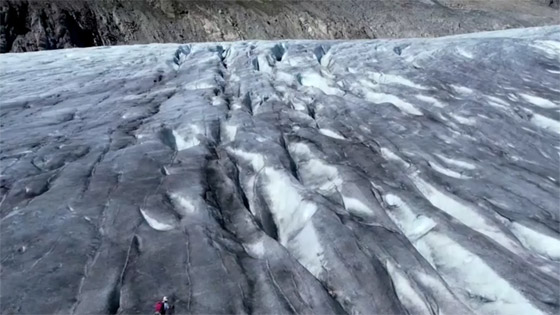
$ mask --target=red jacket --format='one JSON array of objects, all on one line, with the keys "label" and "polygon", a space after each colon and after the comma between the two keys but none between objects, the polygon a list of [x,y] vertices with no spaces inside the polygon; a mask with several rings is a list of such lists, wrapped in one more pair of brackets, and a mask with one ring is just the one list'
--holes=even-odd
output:
[{"label": "red jacket", "polygon": [[162,314],[164,310],[164,306],[162,301],[158,301],[155,306],[155,312]]}]

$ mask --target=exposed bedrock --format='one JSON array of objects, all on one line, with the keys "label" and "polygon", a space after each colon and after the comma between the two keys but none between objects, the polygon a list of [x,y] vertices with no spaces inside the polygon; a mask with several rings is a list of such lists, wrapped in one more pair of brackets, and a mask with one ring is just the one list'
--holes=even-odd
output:
[{"label": "exposed bedrock", "polygon": [[429,37],[481,31],[560,24],[560,18],[557,0],[490,0],[486,1],[470,0],[345,0],[299,1],[265,0],[84,0],[77,1],[59,0],[5,0],[0,3],[0,52],[19,52],[66,48],[146,43],[176,43],[268,39],[364,39],[406,37]]}]

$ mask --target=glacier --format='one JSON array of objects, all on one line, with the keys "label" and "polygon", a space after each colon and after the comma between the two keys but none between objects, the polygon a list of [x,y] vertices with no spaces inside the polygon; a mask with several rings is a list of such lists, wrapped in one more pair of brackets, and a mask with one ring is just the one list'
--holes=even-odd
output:
[{"label": "glacier", "polygon": [[168,295],[179,313],[210,314],[511,314],[558,314],[560,304],[560,26],[422,39],[342,41],[265,41],[117,46],[0,55],[0,242],[1,313],[141,314],[150,312],[157,298]]}]

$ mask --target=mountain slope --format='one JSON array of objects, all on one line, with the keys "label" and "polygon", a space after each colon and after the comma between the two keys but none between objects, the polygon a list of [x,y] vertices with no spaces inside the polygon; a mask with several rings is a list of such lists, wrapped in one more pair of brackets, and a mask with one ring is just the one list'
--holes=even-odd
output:
[{"label": "mountain slope", "polygon": [[354,41],[309,41],[213,43],[188,45],[158,44],[0,55],[0,167],[1,313],[148,314],[157,298],[168,294],[180,313],[453,314],[555,314],[559,312],[558,287],[560,253],[558,183],[560,124],[559,114],[560,28],[554,27],[429,39]]},{"label": "mountain slope", "polygon": [[556,24],[560,23],[556,3],[549,6],[541,1],[461,1],[459,7],[455,1],[424,0],[420,1],[407,0],[293,1],[192,1],[170,0],[111,0],[67,1],[63,0],[43,1],[7,0],[0,3],[0,52],[15,52],[74,47],[81,47],[135,43],[212,41],[248,39],[339,39],[405,37],[428,37],[487,30]]}]

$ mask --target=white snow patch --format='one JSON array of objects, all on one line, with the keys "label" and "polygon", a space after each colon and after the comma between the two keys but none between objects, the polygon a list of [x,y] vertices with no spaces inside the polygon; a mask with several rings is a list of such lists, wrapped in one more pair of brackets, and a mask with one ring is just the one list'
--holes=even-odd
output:
[{"label": "white snow patch", "polygon": [[310,188],[328,192],[334,192],[341,187],[343,181],[336,167],[329,165],[319,158],[315,158],[308,146],[302,143],[297,142],[288,144],[288,149],[293,157],[294,156],[298,164],[298,172],[303,183]]},{"label": "white snow patch", "polygon": [[392,220],[413,244],[420,238],[428,233],[437,225],[436,222],[426,216],[417,214],[398,196],[391,194],[387,194],[384,199],[389,205],[393,206],[387,213]]},{"label": "white snow patch", "polygon": [[196,212],[196,208],[192,202],[184,197],[177,193],[174,193],[170,194],[171,199],[177,203],[177,205],[181,207],[181,209],[185,211],[185,214],[189,214],[194,213]]},{"label": "white snow patch", "polygon": [[554,59],[560,60],[560,42],[551,40],[537,40],[530,46],[536,48],[554,57],[556,58]]},{"label": "white snow patch", "polygon": [[456,114],[450,113],[449,115],[460,123],[465,125],[469,125],[472,126],[476,124],[476,120],[474,118],[470,117],[464,117]]},{"label": "white snow patch", "polygon": [[305,103],[301,100],[297,98],[293,98],[291,103],[293,106],[295,110],[300,111],[307,111],[307,107]]},{"label": "white snow patch", "polygon": [[508,105],[510,104],[505,101],[497,97],[491,96],[485,96],[492,101],[493,101],[500,104],[501,105],[506,106],[510,106]]},{"label": "white snow patch", "polygon": [[363,131],[368,132],[366,133],[371,133],[371,131],[368,127],[364,125],[360,125],[359,128]]},{"label": "white snow patch", "polygon": [[516,95],[512,93],[508,93],[507,96],[508,99],[512,101],[518,101],[519,99],[520,98]]},{"label": "white snow patch", "polygon": [[164,175],[168,176],[166,175],[170,175],[170,172],[167,166],[163,166],[162,169],[162,170],[164,174]]},{"label": "white snow patch", "polygon": [[190,138],[186,139],[176,131],[174,130],[172,133],[174,137],[176,146],[179,151],[191,148],[200,144],[200,141],[197,139],[195,134],[190,136]]},{"label": "white snow patch", "polygon": [[[482,314],[508,315],[513,314],[543,314],[540,310],[533,306],[529,301],[479,257],[457,243],[442,233],[434,232],[424,237],[429,246],[420,250],[422,255],[432,257],[435,264],[434,266],[450,286],[454,292],[459,292],[458,296],[474,310]],[[489,301],[481,302],[479,296]]]},{"label": "white snow patch", "polygon": [[365,204],[360,200],[352,197],[346,196],[342,194],[342,197],[345,208],[349,211],[352,212],[352,210],[359,213],[364,214],[373,214],[373,211]]},{"label": "white snow patch", "polygon": [[263,170],[263,175],[266,179],[264,189],[270,203],[269,206],[275,222],[278,228],[280,243],[285,246],[289,243],[294,233],[303,228],[317,210],[316,205],[309,201],[305,200],[288,175],[281,171],[268,167]]},{"label": "white snow patch", "polygon": [[297,155],[302,158],[306,158],[308,159],[312,157],[313,155],[308,145],[305,144],[300,142],[293,142],[288,145],[291,154]]},{"label": "white snow patch", "polygon": [[483,114],[477,114],[477,116],[482,118],[485,119],[489,119],[491,118]]},{"label": "white snow patch", "polygon": [[141,95],[132,94],[130,95],[126,95],[123,97],[123,101],[129,101],[136,100],[140,99],[144,97],[144,95],[140,94]]},{"label": "white snow patch", "polygon": [[433,161],[428,161],[431,168],[437,172],[447,176],[459,179],[466,179],[470,178],[470,177],[454,171],[442,166],[437,163]]},{"label": "white snow patch", "polygon": [[318,130],[320,131],[319,132],[324,135],[332,138],[344,140],[346,139],[343,136],[336,132],[329,129],[322,128]]},{"label": "white snow patch", "polygon": [[406,166],[407,168],[410,167],[410,163],[407,162],[402,159],[401,157],[394,153],[390,150],[384,147],[381,148],[381,153],[383,157],[387,160],[391,160],[396,161]]},{"label": "white snow patch", "polygon": [[371,133],[371,129],[370,129],[365,125],[360,125],[360,130],[364,131],[368,133]]},{"label": "white snow patch", "polygon": [[234,141],[236,136],[238,127],[235,125],[228,124],[224,124],[224,135],[226,140],[229,141]]},{"label": "white snow patch", "polygon": [[541,128],[560,134],[560,122],[556,120],[547,117],[536,113],[533,113],[533,114],[530,120],[533,124]]},{"label": "white snow patch", "polygon": [[174,226],[160,221],[153,217],[149,215],[147,211],[140,209],[142,215],[148,224],[154,229],[160,231],[167,231],[171,230],[175,227]]},{"label": "white snow patch", "polygon": [[220,96],[213,96],[212,99],[212,106],[227,106],[227,104],[224,98]]},{"label": "white snow patch", "polygon": [[402,111],[409,114],[419,116],[423,115],[421,111],[420,111],[411,104],[402,100],[399,98],[393,95],[383,93],[379,93],[373,92],[366,90],[364,95],[365,99],[369,101],[377,104],[386,103],[390,103],[394,105]]},{"label": "white snow patch", "polygon": [[503,109],[507,109],[509,108],[509,104],[501,99],[493,96],[485,96],[489,99],[488,104],[495,107]]},{"label": "white snow patch", "polygon": [[321,59],[320,64],[323,68],[328,69],[330,68],[332,59],[332,55],[330,50],[326,52]]},{"label": "white snow patch", "polygon": [[557,105],[551,101],[537,96],[521,93],[519,93],[519,97],[520,96],[527,101],[539,107],[544,108],[555,108],[559,106]]},{"label": "white snow patch", "polygon": [[444,104],[435,98],[429,96],[421,95],[416,95],[416,98],[420,100],[430,104],[434,106],[439,108],[443,108],[446,107],[446,104]]},{"label": "white snow patch", "polygon": [[553,260],[560,260],[560,241],[558,239],[544,234],[527,227],[516,222],[513,222],[510,228],[511,232],[518,238],[525,247],[543,256]]},{"label": "white snow patch", "polygon": [[278,81],[283,82],[289,85],[292,85],[296,80],[296,78],[290,73],[282,71],[278,71],[277,70],[275,79]]},{"label": "white snow patch", "polygon": [[246,152],[238,149],[228,148],[228,151],[240,158],[241,158],[247,162],[249,162],[254,172],[258,172],[264,168],[265,164],[264,156],[258,153]]},{"label": "white snow patch", "polygon": [[328,165],[319,159],[311,159],[306,163],[302,163],[300,170],[304,178],[303,178],[305,183],[310,186],[323,191],[329,191],[333,192],[340,188],[343,182],[342,178],[340,177],[337,169],[333,166]]},{"label": "white snow patch", "polygon": [[452,88],[457,92],[461,94],[472,94],[474,91],[471,89],[466,87],[455,85],[451,85]]},{"label": "white snow patch", "polygon": [[311,221],[310,220],[299,232],[288,245],[288,249],[307,270],[319,280],[323,269],[324,249],[322,248],[319,237],[318,237]]},{"label": "white snow patch", "polygon": [[436,156],[446,163],[452,165],[467,169],[472,170],[476,169],[476,166],[473,164],[463,161],[449,158],[440,154],[435,154]]},{"label": "white snow patch", "polygon": [[403,271],[398,268],[391,262],[388,259],[386,262],[386,268],[392,280],[396,292],[399,299],[405,308],[412,314],[424,314],[431,315],[432,313],[419,293],[414,289],[410,280]]},{"label": "white snow patch", "polygon": [[470,52],[467,51],[460,47],[457,47],[457,50],[460,55],[469,59],[475,58],[474,57],[474,55]]},{"label": "white snow patch", "polygon": [[266,248],[264,242],[265,241],[261,238],[256,241],[251,243],[245,243],[243,246],[246,252],[251,256],[255,258],[263,258],[266,252]]},{"label": "white snow patch", "polygon": [[317,73],[309,72],[301,75],[301,83],[303,86],[307,86],[316,88],[320,90],[324,93],[328,95],[339,95],[344,94],[338,89],[330,86],[329,80],[323,77]]},{"label": "white snow patch", "polygon": [[428,200],[431,204],[452,216],[468,227],[487,236],[514,253],[519,253],[518,246],[515,242],[506,236],[499,228],[494,225],[475,210],[470,208],[452,197],[443,192],[440,191],[433,186],[426,182],[417,175],[411,177],[412,181],[418,189]]},{"label": "white snow patch", "polygon": [[230,81],[234,82],[238,82],[242,80],[241,79],[237,74],[233,72],[234,73],[230,73]]},{"label": "white snow patch", "polygon": [[183,88],[187,90],[191,90],[210,89],[215,88],[216,84],[213,82],[207,79],[200,79],[184,84]]},{"label": "white snow patch", "polygon": [[245,107],[238,101],[234,101],[231,105],[231,110],[239,110]]}]

